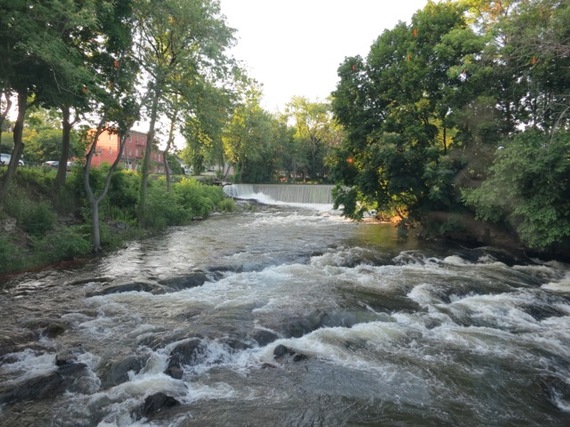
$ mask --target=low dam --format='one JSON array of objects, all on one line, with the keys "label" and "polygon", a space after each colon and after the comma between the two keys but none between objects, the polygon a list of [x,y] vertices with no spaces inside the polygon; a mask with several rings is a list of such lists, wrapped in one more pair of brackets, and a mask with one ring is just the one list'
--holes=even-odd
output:
[{"label": "low dam", "polygon": [[224,187],[225,193],[229,196],[242,199],[253,198],[258,199],[261,193],[275,201],[289,203],[316,204],[333,204],[332,190],[334,185],[287,184],[232,184]]}]

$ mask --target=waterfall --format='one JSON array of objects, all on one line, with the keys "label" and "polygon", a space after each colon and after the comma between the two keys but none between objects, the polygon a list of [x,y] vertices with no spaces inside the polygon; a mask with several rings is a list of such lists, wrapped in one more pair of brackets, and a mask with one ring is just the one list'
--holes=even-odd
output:
[{"label": "waterfall", "polygon": [[289,203],[316,204],[333,204],[332,191],[334,185],[273,184],[232,184],[224,187],[225,193],[231,197],[244,199],[251,198],[260,199],[260,196],[264,195],[275,201]]}]

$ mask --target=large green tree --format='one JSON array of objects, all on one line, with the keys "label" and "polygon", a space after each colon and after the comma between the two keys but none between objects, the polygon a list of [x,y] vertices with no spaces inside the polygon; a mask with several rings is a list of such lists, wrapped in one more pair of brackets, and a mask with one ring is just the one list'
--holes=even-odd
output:
[{"label": "large green tree", "polygon": [[12,160],[0,186],[0,203],[4,198],[24,149],[22,138],[26,113],[29,101],[42,102],[42,93],[55,92],[55,88],[77,93],[88,74],[77,60],[78,51],[70,48],[63,35],[74,32],[81,28],[90,28],[96,25],[95,1],[76,2],[72,0],[29,1],[13,0],[0,3],[0,71],[0,80],[4,93],[14,94],[17,100],[18,111],[14,126]]},{"label": "large green tree", "polygon": [[347,131],[347,137],[337,153],[335,176],[340,177],[343,185],[337,191],[337,203],[344,205],[346,215],[359,218],[367,207],[400,215],[418,217],[427,209],[442,209],[450,202],[448,195],[451,185],[449,177],[453,172],[453,162],[440,163],[441,157],[447,154],[451,141],[449,128],[453,127],[452,114],[457,105],[465,101],[461,94],[466,83],[456,68],[473,48],[474,36],[469,29],[463,13],[464,7],[452,2],[434,3],[430,1],[424,9],[415,14],[410,25],[401,22],[394,29],[385,31],[373,45],[366,61],[359,57],[347,58],[339,69],[340,82],[334,92],[332,105],[335,116]]},{"label": "large green tree", "polygon": [[164,102],[169,93],[177,92],[190,103],[190,97],[193,92],[190,88],[199,80],[207,79],[213,81],[224,78],[229,58],[226,51],[233,43],[233,30],[228,27],[220,10],[219,2],[215,0],[164,0],[160,1],[134,0],[137,56],[144,71],[147,83],[148,99],[147,111],[149,124],[148,141],[142,166],[138,221],[142,227],[145,222],[145,210],[152,144],[155,140],[156,126],[163,110]]},{"label": "large green tree", "polygon": [[303,97],[293,97],[286,107],[285,118],[293,129],[296,152],[294,168],[296,173],[300,171],[306,178],[322,181],[328,177],[327,159],[333,147],[339,144],[340,130],[333,118],[329,104],[321,102],[311,102]]},{"label": "large green tree", "polygon": [[[468,205],[474,208],[478,216],[486,221],[502,223],[512,229],[526,247],[532,250],[566,250],[570,241],[570,222],[567,214],[570,197],[568,179],[570,175],[570,166],[568,162],[568,128],[570,124],[570,5],[566,1],[545,0],[511,1],[509,12],[492,26],[495,42],[492,46],[497,55],[494,63],[500,62],[493,71],[503,73],[503,79],[511,88],[509,97],[501,98],[499,93],[499,110],[502,114],[502,121],[513,125],[510,134],[497,142],[496,158],[479,188],[463,190],[464,199]],[[510,111],[509,117],[504,114],[506,109]],[[498,38],[504,43],[495,43]]]},{"label": "large green tree", "polygon": [[244,93],[244,100],[235,109],[230,121],[225,130],[223,138],[226,157],[235,169],[235,177],[238,182],[254,183],[263,182],[269,182],[274,179],[278,166],[274,136],[276,119],[260,107],[259,100],[261,94],[257,88],[253,87]]}]

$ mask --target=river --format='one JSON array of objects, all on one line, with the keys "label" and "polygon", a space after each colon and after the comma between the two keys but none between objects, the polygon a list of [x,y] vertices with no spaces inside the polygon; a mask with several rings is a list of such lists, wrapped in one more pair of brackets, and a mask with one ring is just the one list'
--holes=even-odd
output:
[{"label": "river", "polygon": [[355,224],[320,206],[252,204],[235,213],[215,216],[189,226],[173,228],[162,236],[130,243],[126,248],[81,266],[22,274],[1,285],[0,380],[0,426],[536,426],[570,426],[570,279],[567,266],[556,262],[522,262],[493,249],[430,244],[412,239],[399,240],[393,227],[387,224]]}]

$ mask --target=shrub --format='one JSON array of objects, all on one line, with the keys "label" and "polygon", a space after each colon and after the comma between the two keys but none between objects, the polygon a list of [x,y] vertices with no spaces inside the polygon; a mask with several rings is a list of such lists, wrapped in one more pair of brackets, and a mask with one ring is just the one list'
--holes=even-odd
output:
[{"label": "shrub", "polygon": [[35,239],[33,245],[35,249],[43,254],[43,262],[52,262],[60,260],[70,259],[90,253],[91,249],[91,244],[88,237],[86,238],[79,228],[71,227],[65,227],[60,230],[49,233],[41,239]]},{"label": "shrub", "polygon": [[160,230],[170,225],[176,225],[184,223],[186,219],[185,213],[176,202],[172,192],[166,192],[163,182],[158,181],[152,183],[148,189],[145,210],[145,224],[148,229]]},{"label": "shrub", "polygon": [[233,199],[229,198],[224,198],[224,199],[218,202],[217,205],[217,210],[223,212],[230,212],[234,211],[235,207],[235,203]]},{"label": "shrub", "polygon": [[570,182],[570,159],[568,155],[570,148],[570,133],[559,133],[553,138],[545,133],[529,130],[503,142],[505,146],[497,152],[497,157],[491,168],[491,176],[477,189],[463,192],[463,199],[467,205],[475,208],[478,217],[486,221],[497,222],[505,221],[515,229],[524,243],[531,249],[547,249],[556,245],[566,244],[570,239]]},{"label": "shrub", "polygon": [[4,236],[0,236],[0,273],[3,273],[14,270],[14,265],[19,259],[18,249],[9,239]]},{"label": "shrub", "polygon": [[32,235],[38,237],[44,236],[47,232],[53,229],[56,219],[56,215],[48,202],[44,201],[34,202],[28,197],[27,192],[23,190],[21,186],[17,185],[12,187],[10,192],[5,199],[4,208],[5,212],[10,216],[15,218],[20,228]]},{"label": "shrub", "polygon": [[40,237],[45,236],[47,232],[53,230],[56,220],[56,216],[51,206],[50,206],[45,202],[41,202],[37,204],[29,202],[29,207],[21,212],[20,220],[22,229],[31,235]]}]

